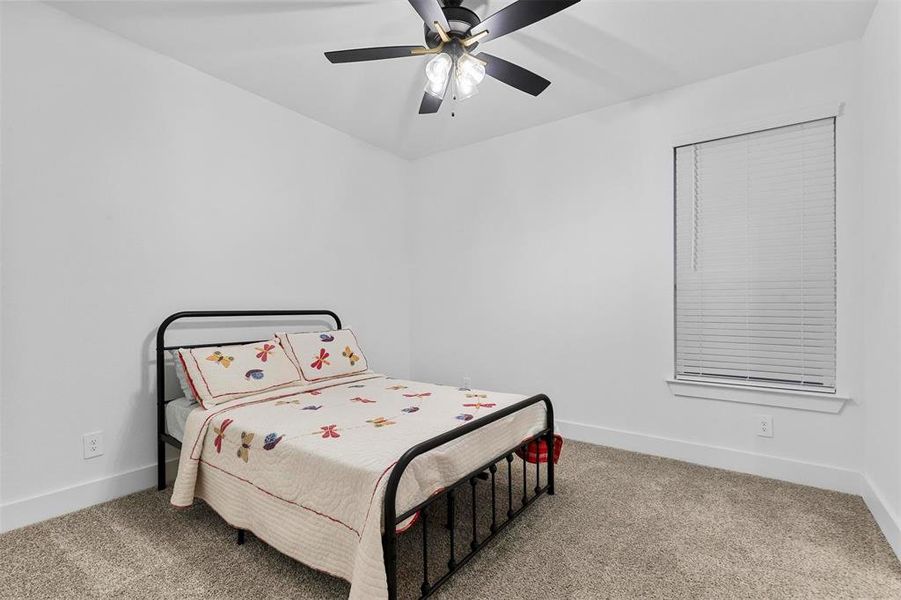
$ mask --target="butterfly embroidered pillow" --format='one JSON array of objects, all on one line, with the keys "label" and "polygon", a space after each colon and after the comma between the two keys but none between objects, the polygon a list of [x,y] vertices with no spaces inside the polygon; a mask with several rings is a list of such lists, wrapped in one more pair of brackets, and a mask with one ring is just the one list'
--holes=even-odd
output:
[{"label": "butterfly embroidered pillow", "polygon": [[194,395],[204,408],[238,398],[287,386],[301,383],[300,371],[289,358],[278,341],[274,340],[240,345],[186,349],[179,349],[176,354],[182,365]]},{"label": "butterfly embroidered pillow", "polygon": [[348,328],[334,331],[295,333],[277,333],[276,337],[281,343],[289,357],[307,382],[315,382],[362,373],[368,371],[368,364],[353,332]]}]

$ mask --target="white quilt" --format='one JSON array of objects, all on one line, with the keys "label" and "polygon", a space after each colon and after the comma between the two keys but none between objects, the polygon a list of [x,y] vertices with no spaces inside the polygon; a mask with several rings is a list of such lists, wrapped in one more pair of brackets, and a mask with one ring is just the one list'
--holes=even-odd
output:
[{"label": "white quilt", "polygon": [[[368,373],[338,384],[284,389],[235,400],[204,410],[194,410],[186,423],[178,475],[171,502],[182,507],[201,497],[233,526],[247,529],[282,552],[310,566],[351,582],[350,599],[388,597],[381,542],[383,495],[390,470],[404,452],[416,444],[526,397],[521,395],[479,391],[393,379]],[[546,427],[544,404],[538,403],[417,458],[406,470],[398,489],[398,514]]]}]

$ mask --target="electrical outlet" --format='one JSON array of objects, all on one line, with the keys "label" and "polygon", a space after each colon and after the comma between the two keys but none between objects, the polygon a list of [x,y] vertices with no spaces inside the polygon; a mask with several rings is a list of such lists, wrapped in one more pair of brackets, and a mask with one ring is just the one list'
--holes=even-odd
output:
[{"label": "electrical outlet", "polygon": [[103,432],[95,432],[93,433],[88,433],[83,435],[83,458],[86,459],[94,458],[103,454]]},{"label": "electrical outlet", "polygon": [[471,379],[469,376],[465,376],[461,379],[463,379],[463,383],[462,387],[466,389],[471,389]]},{"label": "electrical outlet", "polygon": [[757,425],[757,435],[761,437],[773,437],[773,417],[770,415],[756,415]]}]

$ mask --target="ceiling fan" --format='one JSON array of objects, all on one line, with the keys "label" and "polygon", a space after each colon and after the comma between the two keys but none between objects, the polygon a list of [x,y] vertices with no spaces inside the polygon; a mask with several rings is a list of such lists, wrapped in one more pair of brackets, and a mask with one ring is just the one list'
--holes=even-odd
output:
[{"label": "ceiling fan", "polygon": [[396,46],[365,48],[327,52],[325,56],[332,63],[360,62],[412,56],[435,55],[426,65],[427,80],[419,114],[437,113],[452,84],[454,100],[464,100],[474,95],[486,74],[508,85],[537,97],[550,85],[550,81],[524,68],[485,52],[473,53],[479,45],[530,25],[571,6],[580,0],[518,0],[483,20],[473,11],[462,6],[462,0],[444,0],[443,5],[437,0],[408,0],[424,22],[426,46]]}]

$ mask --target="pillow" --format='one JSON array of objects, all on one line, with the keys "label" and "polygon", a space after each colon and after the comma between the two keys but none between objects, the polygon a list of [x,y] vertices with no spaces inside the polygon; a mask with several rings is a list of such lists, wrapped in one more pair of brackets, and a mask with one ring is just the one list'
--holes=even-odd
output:
[{"label": "pillow", "polygon": [[235,399],[301,382],[301,375],[276,339],[242,345],[216,346],[188,349],[179,349],[177,353],[194,396],[204,408]]},{"label": "pillow", "polygon": [[277,333],[276,337],[284,348],[289,358],[307,382],[316,382],[363,373],[368,370],[368,365],[355,336],[349,328],[334,331],[295,333]]},{"label": "pillow", "polygon": [[196,402],[197,398],[189,381],[185,371],[183,363],[177,350],[172,350],[170,353],[172,357],[175,374],[180,387],[183,391],[183,395],[188,399]]}]

